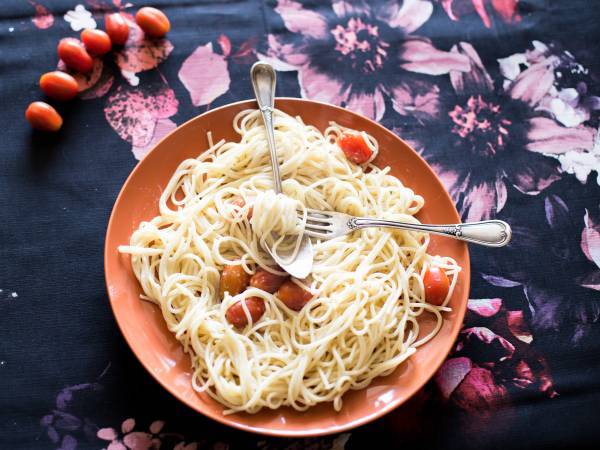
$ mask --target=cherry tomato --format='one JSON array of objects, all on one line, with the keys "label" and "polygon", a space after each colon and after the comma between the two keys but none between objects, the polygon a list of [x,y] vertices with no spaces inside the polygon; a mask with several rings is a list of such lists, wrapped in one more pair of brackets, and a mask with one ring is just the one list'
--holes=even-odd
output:
[{"label": "cherry tomato", "polygon": [[423,280],[425,291],[425,298],[428,303],[438,306],[442,305],[448,293],[449,287],[449,280],[447,275],[442,269],[435,267],[430,267],[425,273]]},{"label": "cherry tomato", "polygon": [[43,74],[40,78],[39,83],[41,90],[49,97],[61,101],[66,101],[75,97],[78,92],[78,84],[74,77],[64,72],[58,71],[54,71]]},{"label": "cherry tomato", "polygon": [[275,295],[289,308],[293,310],[298,311],[312,298],[312,294],[290,280],[286,280],[277,291]]},{"label": "cherry tomato", "polygon": [[[247,325],[248,323],[247,317],[243,309],[242,301],[238,301],[230,307],[226,312],[226,318],[230,323],[236,327],[241,328]],[[250,297],[244,300],[243,300],[250,314],[253,323],[256,323],[261,318],[264,313],[266,308],[263,299],[259,297]]]},{"label": "cherry tomato", "polygon": [[338,144],[348,159],[357,164],[362,164],[368,161],[371,157],[373,153],[361,135],[354,133],[345,133],[338,140]]},{"label": "cherry tomato", "polygon": [[127,41],[129,34],[129,28],[124,18],[118,13],[114,13],[109,15],[105,16],[105,27],[106,31],[110,38],[113,44],[118,45],[124,45]]},{"label": "cherry tomato", "polygon": [[267,271],[260,269],[250,278],[250,286],[255,287],[269,293],[275,293],[281,286],[285,282],[288,277],[284,275],[277,275]]},{"label": "cherry tomato", "polygon": [[103,55],[109,52],[112,47],[112,43],[110,38],[108,34],[102,30],[90,29],[86,29],[81,32],[80,37],[86,48],[88,52],[94,55]]},{"label": "cherry tomato", "polygon": [[63,122],[62,118],[54,108],[47,103],[38,101],[30,104],[25,112],[25,116],[32,128],[42,131],[48,131],[53,132],[58,131],[61,127]]},{"label": "cherry tomato", "polygon": [[144,32],[149,36],[157,38],[163,37],[170,29],[170,23],[168,18],[161,10],[151,7],[143,7],[135,14],[136,22]]},{"label": "cherry tomato", "polygon": [[86,73],[92,70],[93,66],[93,60],[81,42],[74,38],[63,38],[58,45],[58,56],[68,67],[82,73]]},{"label": "cherry tomato", "polygon": [[236,295],[244,291],[249,284],[250,277],[240,265],[230,265],[224,267],[221,275],[220,286],[220,294],[222,298],[225,292],[227,292],[232,296]]}]

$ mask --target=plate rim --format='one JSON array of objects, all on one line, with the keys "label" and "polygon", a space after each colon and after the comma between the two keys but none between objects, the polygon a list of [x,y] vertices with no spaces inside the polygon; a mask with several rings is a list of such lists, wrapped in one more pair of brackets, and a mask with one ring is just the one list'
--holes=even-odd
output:
[{"label": "plate rim", "polygon": [[[447,346],[443,351],[444,357],[431,366],[434,370],[404,396],[396,398],[373,412],[341,425],[335,425],[324,428],[317,427],[306,430],[275,429],[263,426],[248,425],[228,419],[229,416],[198,408],[165,383],[136,352],[125,331],[123,321],[119,319],[110,286],[107,268],[111,252],[116,251],[109,247],[109,238],[117,220],[116,212],[131,181],[142,168],[145,159],[173,134],[210,114],[220,110],[246,104],[250,107],[257,105],[254,99],[246,99],[219,106],[192,117],[160,139],[152,148],[133,168],[123,183],[115,200],[110,214],[105,235],[103,260],[105,284],[112,312],[120,332],[130,349],[142,366],[161,387],[190,409],[220,423],[240,430],[268,436],[293,438],[325,436],[350,430],[382,417],[405,403],[424,387],[434,376],[447,358],[461,330],[461,325],[452,330]],[[346,114],[351,114],[369,122],[381,131],[398,139],[421,160],[434,177],[447,201],[451,204],[457,223],[461,222],[455,203],[441,181],[438,175],[424,158],[407,142],[381,124],[363,115],[339,106],[324,102],[296,97],[275,97],[275,105],[279,101],[317,104],[338,110]],[[470,252],[467,243],[462,243],[466,247],[465,262],[461,267],[465,284],[465,295],[456,311],[455,321],[463,323],[471,288],[471,275]]]}]

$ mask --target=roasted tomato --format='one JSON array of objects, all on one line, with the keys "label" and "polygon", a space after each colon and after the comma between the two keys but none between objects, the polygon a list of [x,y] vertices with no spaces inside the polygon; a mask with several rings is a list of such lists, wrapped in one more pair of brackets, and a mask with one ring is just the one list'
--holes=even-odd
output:
[{"label": "roasted tomato", "polygon": [[289,308],[296,311],[300,311],[307,302],[313,297],[311,293],[289,280],[286,280],[277,291],[275,295]]},{"label": "roasted tomato", "polygon": [[255,323],[261,318],[264,313],[266,308],[263,299],[259,297],[251,297],[237,302],[230,307],[226,312],[226,318],[234,327],[242,328],[248,324],[248,320],[242,305],[242,301],[244,302],[250,314],[253,323]]},{"label": "roasted tomato", "polygon": [[223,297],[225,292],[227,292],[232,296],[236,295],[244,291],[249,284],[250,281],[250,277],[240,265],[228,265],[230,266],[225,266],[221,274],[220,287],[220,292],[221,298]]},{"label": "roasted tomato", "polygon": [[260,269],[250,278],[250,286],[255,287],[269,293],[275,293],[287,279],[289,277],[285,275],[277,275],[267,271]]}]

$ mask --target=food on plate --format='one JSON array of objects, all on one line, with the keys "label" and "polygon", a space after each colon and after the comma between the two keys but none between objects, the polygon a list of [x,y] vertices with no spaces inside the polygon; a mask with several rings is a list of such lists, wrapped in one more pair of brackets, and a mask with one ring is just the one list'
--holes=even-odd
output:
[{"label": "food on plate", "polygon": [[77,96],[78,90],[78,84],[74,77],[64,72],[58,71],[54,71],[43,74],[40,78],[39,84],[42,91],[50,98],[60,101],[67,101],[72,99]]},{"label": "food on plate", "polygon": [[54,132],[59,130],[62,126],[63,120],[59,113],[50,105],[44,102],[37,101],[30,104],[25,112],[25,116],[32,128],[41,131]]},{"label": "food on plate", "polygon": [[111,40],[112,44],[117,45],[123,45],[127,42],[129,35],[129,28],[123,16],[119,13],[113,13],[105,16],[105,29]]},{"label": "food on plate", "polygon": [[152,7],[142,7],[136,14],[135,19],[137,24],[144,32],[147,36],[158,38],[162,37],[168,33],[170,29],[170,23],[168,17],[159,9]]},{"label": "food on plate", "polygon": [[59,58],[70,68],[81,73],[86,73],[92,70],[93,66],[93,60],[89,53],[86,50],[82,42],[74,38],[64,38],[59,41],[57,49]]},{"label": "food on plate", "polygon": [[120,246],[118,250],[131,255],[131,264],[146,299],[159,306],[167,326],[190,355],[193,367],[192,388],[206,393],[225,406],[225,414],[243,411],[250,413],[287,406],[301,411],[323,402],[332,402],[336,411],[341,409],[343,396],[348,390],[366,388],[375,378],[392,372],[439,332],[461,269],[452,258],[427,254],[429,234],[385,228],[366,228],[332,240],[313,240],[314,262],[312,273],[304,280],[292,278],[275,264],[265,247],[276,250],[278,246],[295,245],[302,236],[307,222],[306,208],[419,223],[414,216],[424,205],[424,199],[391,175],[389,168],[378,168],[370,162],[378,155],[378,144],[372,136],[332,123],[324,132],[280,111],[274,111],[275,136],[283,181],[283,194],[275,194],[265,131],[259,111],[247,110],[237,114],[233,124],[240,142],[209,141],[209,148],[194,159],[183,160],[161,194],[158,216],[140,224],[131,236],[129,244]]},{"label": "food on plate", "polygon": [[338,140],[338,144],[348,159],[357,164],[363,164],[369,162],[374,156],[374,152],[367,143],[367,139],[360,133],[345,133],[340,136]]},{"label": "food on plate", "polygon": [[86,48],[89,53],[93,55],[103,55],[109,52],[112,47],[112,43],[110,38],[108,34],[102,30],[92,29],[84,29],[81,33],[80,37]]},{"label": "food on plate", "polygon": [[423,277],[423,281],[425,292],[425,297],[427,302],[438,306],[443,304],[447,296],[450,284],[449,278],[443,270],[438,267],[431,267],[426,270]]}]

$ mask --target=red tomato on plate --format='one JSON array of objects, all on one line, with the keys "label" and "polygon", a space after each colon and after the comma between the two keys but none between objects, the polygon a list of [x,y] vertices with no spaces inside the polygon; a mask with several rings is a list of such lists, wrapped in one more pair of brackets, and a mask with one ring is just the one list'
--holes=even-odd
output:
[{"label": "red tomato on plate", "polygon": [[364,139],[362,135],[354,133],[348,133],[342,135],[337,142],[347,158],[351,161],[357,164],[362,164],[368,161],[372,157],[373,152]]},{"label": "red tomato on plate", "polygon": [[424,284],[426,301],[431,304],[438,306],[442,305],[448,293],[449,287],[449,280],[446,274],[442,269],[434,267],[430,267],[426,272],[423,278],[423,282]]}]

